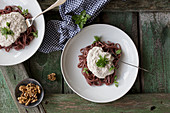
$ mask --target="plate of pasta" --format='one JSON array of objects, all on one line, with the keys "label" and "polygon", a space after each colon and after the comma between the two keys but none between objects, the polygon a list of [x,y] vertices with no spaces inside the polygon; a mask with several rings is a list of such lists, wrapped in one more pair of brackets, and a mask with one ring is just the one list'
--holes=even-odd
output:
[{"label": "plate of pasta", "polygon": [[64,79],[70,88],[77,94],[86,100],[98,103],[105,103],[117,100],[128,92],[133,85],[137,77],[138,69],[122,63],[119,61],[123,61],[138,66],[139,64],[139,59],[137,50],[134,43],[128,35],[123,31],[116,27],[110,25],[102,24],[94,24],[83,28],[81,32],[67,42],[61,56],[61,68]]},{"label": "plate of pasta", "polygon": [[1,0],[0,3],[0,55],[1,53],[0,65],[4,66],[15,65],[23,62],[29,58],[37,51],[41,44],[43,40],[45,29],[45,23],[43,15],[36,19],[34,23],[31,27],[27,27],[25,20],[29,18],[31,18],[42,12],[41,8],[36,0],[32,0],[31,4],[29,0]]}]

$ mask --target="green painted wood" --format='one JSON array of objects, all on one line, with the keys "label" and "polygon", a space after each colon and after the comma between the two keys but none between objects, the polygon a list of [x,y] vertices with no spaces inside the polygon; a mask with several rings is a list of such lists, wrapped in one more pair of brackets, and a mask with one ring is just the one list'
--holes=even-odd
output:
[{"label": "green painted wood", "polygon": [[28,78],[28,75],[23,65],[24,64],[17,64],[19,65],[4,67],[5,66],[0,66],[0,70],[2,74],[5,79],[6,83],[8,87],[12,97],[18,109],[19,113],[43,113],[45,112],[41,104],[36,107],[32,108],[26,108],[22,107],[19,103],[17,103],[15,96],[15,88],[18,83],[22,80]]},{"label": "green painted wood", "polygon": [[130,11],[134,12],[149,11],[170,11],[170,1],[168,0],[111,0],[111,2],[107,5],[106,10],[110,10],[118,12],[119,11]]},{"label": "green painted wood", "polygon": [[13,112],[14,113],[18,113],[18,110],[12,98],[7,85],[5,80],[0,70],[0,109],[1,113],[9,113]]},{"label": "green painted wood", "polygon": [[[38,52],[31,58],[26,62],[24,63],[27,68],[27,72],[28,71],[30,76],[31,76],[40,82],[43,87],[45,91],[45,93],[62,93],[62,84],[63,84],[62,80],[62,76],[60,68],[60,59],[61,53],[59,50],[58,52],[54,52],[49,54],[46,54]],[[56,81],[52,81],[48,80],[48,79],[47,75],[52,73],[56,73]]]},{"label": "green painted wood", "polygon": [[99,104],[90,102],[85,100],[74,94],[68,94],[70,95],[64,94],[54,94],[52,95],[46,95],[46,96],[43,101],[43,105],[46,110],[47,113],[91,113],[151,113],[169,113],[170,109],[170,94],[135,94],[127,95],[120,99],[114,102],[109,103],[105,104]]},{"label": "green painted wood", "polygon": [[[170,11],[170,4],[169,0],[154,0],[150,1],[146,0],[112,0],[105,8],[105,10],[97,17],[93,23],[104,23],[113,25],[118,27],[125,31],[132,39],[135,43],[138,49],[140,45],[141,59],[142,66],[156,73],[155,75],[151,75],[147,73],[143,72],[141,76],[139,76],[133,87],[129,93],[139,93],[142,86],[142,92],[170,92],[170,78],[168,77],[170,73],[169,47],[170,28],[170,14],[165,12],[163,13],[159,12],[151,13],[140,13],[140,43],[138,38],[138,13],[126,12],[121,11],[131,11],[135,12],[146,11]],[[10,110],[17,112],[16,108],[9,95],[9,93],[7,90],[7,85],[10,90],[13,99],[15,100],[14,93],[14,89],[17,83],[23,79],[28,77],[28,75],[38,80],[43,85],[46,94],[53,93],[72,93],[64,81],[61,74],[60,65],[60,59],[61,51],[55,52],[49,54],[45,54],[38,52],[30,59],[24,63],[27,71],[26,73],[25,69],[22,64],[14,66],[4,67],[0,67],[1,72],[0,77],[0,93],[2,98],[0,98],[0,110],[4,112]],[[152,109],[157,113],[170,111],[170,104],[169,100],[170,100],[169,94],[156,94],[134,95],[127,95],[115,102],[107,104],[97,104],[88,102],[81,98],[76,95],[68,95],[47,95],[43,102],[43,104],[38,107],[31,109],[26,109],[21,107],[14,101],[20,113],[28,112],[32,113],[33,112],[44,112],[43,106],[48,113],[59,112],[99,112],[135,112],[137,111],[142,113],[148,112]],[[61,19],[58,12],[57,8],[45,14],[45,18],[46,22],[52,19]],[[42,8],[45,9],[57,0],[38,0]],[[57,74],[57,81],[52,82],[47,79],[47,74],[54,72]],[[6,82],[6,87],[2,76],[2,73],[4,77]],[[7,107],[12,108],[7,110]],[[3,98],[5,94],[6,98]],[[5,103],[5,105],[1,104]]]},{"label": "green painted wood", "polygon": [[160,92],[165,93],[170,92],[170,76],[169,78],[170,72],[170,25],[170,13],[166,12],[168,13],[163,12],[165,13],[140,13],[140,26],[141,32],[140,30],[141,38],[141,50],[142,54],[141,58],[142,62],[142,67],[144,67],[154,73],[154,75],[149,74],[144,72],[142,74],[142,81],[143,85],[142,87],[144,92],[151,93],[156,92]]},{"label": "green painted wood", "polygon": [[[107,6],[106,6],[105,10],[114,11],[130,11],[134,12],[145,11],[170,11],[170,1],[168,0],[111,0]],[[43,10],[44,9],[45,9],[55,2],[57,0],[38,0]],[[58,10],[58,7],[54,9],[54,10]]]}]

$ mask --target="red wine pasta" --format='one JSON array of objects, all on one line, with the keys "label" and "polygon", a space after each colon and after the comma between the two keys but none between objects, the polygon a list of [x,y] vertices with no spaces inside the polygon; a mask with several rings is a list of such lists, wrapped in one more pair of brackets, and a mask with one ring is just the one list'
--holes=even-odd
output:
[{"label": "red wine pasta", "polygon": [[[32,25],[31,27],[27,28],[27,30],[23,33],[21,33],[17,40],[11,45],[7,47],[2,47],[0,44],[0,49],[4,48],[8,53],[12,47],[13,48],[16,50],[24,49],[25,47],[26,46],[30,44],[30,43],[34,38],[33,32],[36,32],[36,28]],[[0,10],[0,15],[12,13],[10,12],[18,12],[23,15],[25,19],[30,18],[32,18],[31,14],[29,13],[26,15],[22,14],[22,11],[16,6],[6,6],[5,9]]]},{"label": "red wine pasta", "polygon": [[[111,43],[109,40],[108,43],[98,41],[93,44],[81,49],[80,52],[83,54],[78,56],[79,57],[79,61],[78,68],[82,68],[82,71],[81,71],[89,85],[93,85],[100,86],[103,84],[109,85],[113,83],[114,82],[114,78],[116,74],[116,71],[114,71],[114,73],[105,77],[104,79],[101,79],[95,76],[88,68],[87,63],[87,55],[90,49],[93,49],[91,48],[98,46],[96,47],[101,47],[104,51],[105,52],[109,52],[114,58],[113,63],[117,70],[118,68],[118,62],[121,56],[121,52],[120,54],[116,54],[117,49],[118,50],[121,50],[121,46],[118,43],[114,44],[116,43]],[[84,68],[86,68],[87,70],[87,72],[84,72]]]}]

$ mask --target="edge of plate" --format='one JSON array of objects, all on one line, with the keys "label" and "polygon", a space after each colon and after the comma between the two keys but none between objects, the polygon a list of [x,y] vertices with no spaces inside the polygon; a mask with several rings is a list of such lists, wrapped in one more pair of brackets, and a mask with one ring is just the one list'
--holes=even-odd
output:
[{"label": "edge of plate", "polygon": [[[86,100],[97,103],[107,103],[112,102],[121,98],[122,97],[131,89],[135,82],[138,74],[138,68],[137,71],[136,76],[133,82],[131,87],[123,94],[118,97],[118,98],[106,101],[98,101],[90,99],[87,98],[83,96],[76,91],[75,92],[74,88],[72,88],[68,82],[65,77],[65,74],[63,70],[63,58],[65,51],[67,48],[67,46],[76,35],[72,38],[70,39],[69,39],[65,45],[61,55],[61,61],[60,62],[62,74],[65,81],[69,87],[70,88],[73,90],[73,93],[74,91],[77,95]],[[129,38],[131,42],[132,42],[137,54],[137,66],[139,66],[139,57],[137,49],[134,43],[130,37],[122,30],[117,27],[107,24],[93,24],[91,25],[90,25],[84,28],[84,29],[89,27],[94,26],[103,25],[113,27],[121,31],[126,34]]]}]

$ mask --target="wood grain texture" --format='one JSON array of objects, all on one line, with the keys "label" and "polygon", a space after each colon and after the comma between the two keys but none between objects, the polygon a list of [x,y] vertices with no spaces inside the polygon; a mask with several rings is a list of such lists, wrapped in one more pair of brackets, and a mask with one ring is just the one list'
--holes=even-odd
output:
[{"label": "wood grain texture", "polygon": [[44,113],[44,109],[43,109],[42,105],[40,105],[36,107],[27,109],[19,105],[21,104],[17,103],[15,96],[15,88],[18,83],[19,82],[24,79],[27,78],[28,78],[27,72],[26,71],[23,65],[24,64],[18,64],[20,65],[10,66],[6,67],[0,66],[0,69],[4,78],[5,78],[6,83],[8,87],[12,97],[18,109],[19,113]]},{"label": "wood grain texture", "polygon": [[[118,12],[119,11],[130,11],[134,12],[147,11],[170,11],[170,1],[168,0],[110,0],[110,1],[105,8],[105,10],[114,11]],[[57,0],[38,0],[43,10],[45,9],[55,2]],[[54,10],[58,10],[58,7],[54,9]]]},{"label": "wood grain texture", "polygon": [[168,0],[111,0],[109,4],[106,6],[106,10],[119,11],[130,11],[135,12],[148,11],[146,12],[151,11],[170,11],[170,1]]},{"label": "wood grain texture", "polygon": [[143,91],[148,93],[149,92],[163,92],[165,93],[170,92],[170,76],[169,78],[170,72],[170,50],[169,52],[170,46],[170,13],[163,13],[159,12],[161,13],[140,13],[141,33],[140,31],[141,37],[141,45],[142,57],[141,55],[142,63],[142,67],[144,67],[154,73],[154,75],[153,75],[143,72],[142,77],[143,87]]},{"label": "wood grain texture", "polygon": [[[27,68],[28,73],[29,72],[31,76],[40,82],[43,87],[45,91],[45,93],[62,93],[62,76],[60,66],[60,61],[61,51],[57,51],[59,52],[54,52],[47,54],[42,53],[38,52],[31,58],[26,62],[24,63]],[[53,81],[48,80],[48,74],[52,74],[50,73],[56,73],[56,81],[51,82]]]},{"label": "wood grain texture", "polygon": [[13,112],[14,113],[18,113],[18,110],[12,98],[9,90],[5,80],[0,70],[0,112],[3,113],[9,113]]},{"label": "wood grain texture", "polygon": [[47,112],[48,113],[90,113],[88,112],[97,113],[141,113],[147,113],[151,112],[158,113],[168,113],[170,110],[170,95],[168,94],[140,94],[132,95],[134,94],[124,96],[124,97],[114,102],[109,103],[105,104],[98,104],[87,101],[74,94],[68,94],[70,95],[62,94],[56,94],[54,95],[46,95],[45,99],[44,99],[43,103],[42,103]]}]

